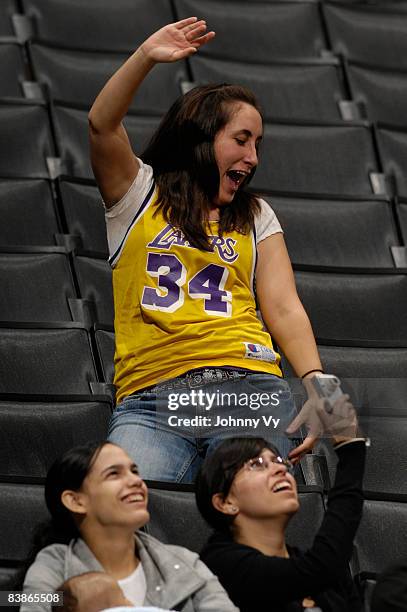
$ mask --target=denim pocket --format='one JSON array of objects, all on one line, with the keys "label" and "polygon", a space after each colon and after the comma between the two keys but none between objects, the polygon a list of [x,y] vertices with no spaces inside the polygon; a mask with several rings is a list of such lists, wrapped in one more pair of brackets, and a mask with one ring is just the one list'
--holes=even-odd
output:
[{"label": "denim pocket", "polygon": [[156,394],[151,392],[142,392],[138,393],[135,393],[124,398],[119,405],[118,404],[114,412],[119,413],[141,409],[155,411],[156,403]]},{"label": "denim pocket", "polygon": [[257,373],[253,374],[250,374],[246,377],[245,382],[252,391],[257,393],[278,394],[279,400],[282,401],[287,401],[292,399],[292,393],[289,385],[285,380],[271,374],[261,373]]}]

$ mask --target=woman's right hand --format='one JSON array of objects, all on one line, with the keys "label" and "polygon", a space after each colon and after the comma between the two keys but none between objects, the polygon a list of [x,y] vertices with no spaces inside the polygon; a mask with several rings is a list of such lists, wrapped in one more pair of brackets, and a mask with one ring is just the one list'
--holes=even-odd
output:
[{"label": "woman's right hand", "polygon": [[208,42],[215,36],[215,32],[211,31],[206,33],[207,26],[205,20],[199,20],[195,17],[191,17],[168,25],[155,32],[142,44],[140,48],[144,54],[150,61],[157,62],[174,62],[188,57],[195,53],[200,47]]}]

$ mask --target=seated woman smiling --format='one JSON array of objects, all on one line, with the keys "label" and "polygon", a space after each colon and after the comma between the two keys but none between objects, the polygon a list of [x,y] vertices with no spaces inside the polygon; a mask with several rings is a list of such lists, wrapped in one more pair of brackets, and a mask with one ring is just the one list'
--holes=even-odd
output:
[{"label": "seated woman smiling", "polygon": [[[166,545],[139,530],[149,521],[147,486],[138,473],[137,467],[125,451],[115,444],[104,442],[71,449],[55,462],[48,473],[45,486],[45,498],[52,519],[37,536],[37,548],[32,555],[32,561],[24,580],[23,593],[55,593],[62,583],[73,577],[90,572],[104,572],[117,581],[128,603],[137,606],[150,606],[187,612],[237,612],[218,580],[198,558],[196,554],[182,547]],[[51,603],[25,603],[20,608],[21,612],[45,612],[51,610]]]},{"label": "seated woman smiling", "polygon": [[[215,530],[201,554],[201,558],[218,577],[234,603],[244,612],[267,610],[274,612],[297,612],[305,609],[326,612],[356,612],[362,608],[347,566],[352,552],[352,543],[361,518],[363,501],[362,488],[365,454],[365,440],[357,437],[357,420],[353,408],[345,395],[337,401],[331,414],[325,411],[322,403],[317,411],[324,435],[331,435],[338,458],[336,478],[328,497],[328,507],[321,526],[310,549],[302,551],[287,545],[285,531],[290,519],[300,509],[296,484],[288,461],[280,457],[277,449],[263,438],[235,438],[224,441],[204,462],[196,484],[197,504],[204,518]],[[290,429],[297,427],[303,419],[301,413]],[[315,413],[311,421],[315,423]]]}]

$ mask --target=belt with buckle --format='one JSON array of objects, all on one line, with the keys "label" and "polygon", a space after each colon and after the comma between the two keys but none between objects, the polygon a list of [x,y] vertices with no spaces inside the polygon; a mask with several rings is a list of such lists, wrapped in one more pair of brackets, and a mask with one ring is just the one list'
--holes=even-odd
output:
[{"label": "belt with buckle", "polygon": [[141,393],[145,391],[160,393],[163,392],[181,388],[196,388],[206,384],[219,383],[228,380],[237,380],[246,376],[250,372],[238,369],[208,368],[202,368],[204,369],[192,370],[174,379],[168,380],[136,392],[134,393]]}]

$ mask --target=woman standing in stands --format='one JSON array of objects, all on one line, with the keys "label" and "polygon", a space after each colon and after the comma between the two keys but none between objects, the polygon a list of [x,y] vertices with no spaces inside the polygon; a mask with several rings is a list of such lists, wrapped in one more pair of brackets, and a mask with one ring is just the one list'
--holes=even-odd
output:
[{"label": "woman standing in stands", "polygon": [[[180,97],[170,109],[140,159],[135,156],[122,123],[134,95],[148,73],[158,62],[173,62],[187,58],[212,39],[215,32],[206,32],[206,24],[193,16],[160,29],[147,39],[112,77],[97,98],[89,114],[92,165],[105,205],[115,301],[115,381],[118,404],[111,421],[109,438],[137,457],[146,479],[193,481],[204,453],[218,443],[219,436],[237,432],[232,429],[215,430],[215,419],[203,420],[215,413],[208,410],[207,398],[239,394],[239,399],[267,394],[279,400],[269,404],[278,430],[265,436],[277,440],[282,451],[295,461],[314,444],[311,436],[295,449],[283,432],[295,414],[294,403],[279,366],[280,357],[256,315],[256,295],[264,322],[300,377],[305,378],[322,369],[311,327],[297,294],[293,274],[279,222],[268,204],[245,190],[258,164],[258,150],[263,134],[262,118],[254,95],[243,87],[228,85],[203,85]],[[196,417],[202,427],[187,430],[168,409],[171,397],[173,411],[180,407],[180,393],[189,394],[187,417]],[[232,405],[228,416],[250,417],[259,406]],[[197,397],[198,390],[209,395]]]},{"label": "woman standing in stands", "polygon": [[[328,508],[310,550],[301,551],[286,544],[285,533],[289,521],[299,508],[296,483],[291,473],[289,463],[280,457],[277,449],[260,438],[237,438],[223,442],[204,462],[196,483],[197,504],[203,516],[215,530],[200,557],[218,577],[233,601],[242,612],[267,609],[276,612],[298,612],[307,608],[319,612],[360,612],[361,602],[349,573],[348,565],[352,552],[353,540],[361,518],[363,501],[362,484],[365,456],[365,440],[357,437],[357,422],[354,410],[345,395],[335,404],[331,413],[326,412],[322,405],[317,412],[322,417],[320,431],[331,437],[338,457],[336,479],[328,497]],[[302,418],[301,414],[293,426],[298,426]]]},{"label": "woman standing in stands", "polygon": [[[31,558],[34,562],[29,568],[24,581],[23,593],[53,593],[70,578],[90,572],[104,572],[117,581],[129,604],[181,610],[185,612],[237,612],[217,580],[195,554],[182,547],[165,545],[147,534],[137,531],[147,523],[150,517],[147,508],[148,493],[146,485],[139,475],[137,466],[121,448],[108,442],[72,448],[55,462],[48,473],[45,486],[45,500],[52,519],[39,535]],[[49,612],[52,604],[27,603],[20,607],[21,612]]]}]

